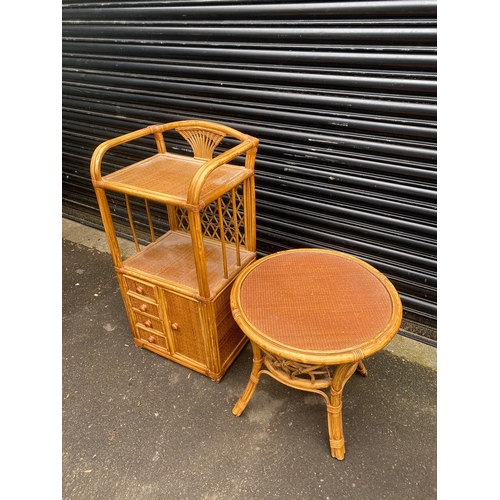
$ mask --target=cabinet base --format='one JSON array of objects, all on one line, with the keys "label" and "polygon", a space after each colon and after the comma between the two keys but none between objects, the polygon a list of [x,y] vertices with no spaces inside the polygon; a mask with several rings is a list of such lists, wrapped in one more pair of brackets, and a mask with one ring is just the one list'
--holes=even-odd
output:
[{"label": "cabinet base", "polygon": [[143,340],[134,338],[134,342],[136,346],[140,347],[159,355],[188,369],[203,375],[216,382],[220,382],[234,361],[244,348],[248,342],[248,338],[244,336],[238,344],[219,372],[215,372],[211,371],[204,365],[196,362],[179,354],[175,355],[172,355],[160,347],[154,346]]},{"label": "cabinet base", "polygon": [[132,275],[118,272],[123,297],[134,339],[135,344],[170,360],[204,375],[215,381],[220,381],[232,363],[246,344],[248,340],[234,320],[230,308],[230,296],[232,281],[215,297],[207,301],[202,301],[191,296],[182,294],[171,289],[166,285],[155,283],[143,276]]}]

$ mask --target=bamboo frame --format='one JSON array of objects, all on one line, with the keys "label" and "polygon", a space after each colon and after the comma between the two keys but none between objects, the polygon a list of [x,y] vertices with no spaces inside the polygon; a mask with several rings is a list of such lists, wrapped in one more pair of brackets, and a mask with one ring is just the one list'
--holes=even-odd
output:
[{"label": "bamboo frame", "polygon": [[[248,340],[233,321],[228,322],[230,288],[238,273],[256,259],[254,171],[258,139],[221,124],[197,120],[186,120],[150,126],[106,141],[95,149],[90,165],[90,172],[113,261],[136,344],[219,381]],[[141,161],[118,169],[106,175],[100,174],[106,152],[152,135],[157,152]],[[124,207],[136,253],[123,261],[117,236],[117,224],[111,212],[108,197],[111,192],[114,197],[123,197]],[[165,140],[165,133],[174,130],[192,147],[193,157],[170,153]],[[164,235],[157,235],[151,203],[164,207],[168,229]],[[149,242],[141,243],[146,235],[139,237],[137,226],[143,218]],[[227,135],[239,141],[235,146],[224,149],[224,139]],[[140,205],[134,200],[143,200],[144,215],[137,215],[133,209]],[[244,157],[243,167],[231,163],[240,156]],[[217,146],[223,151],[215,155]]]}]

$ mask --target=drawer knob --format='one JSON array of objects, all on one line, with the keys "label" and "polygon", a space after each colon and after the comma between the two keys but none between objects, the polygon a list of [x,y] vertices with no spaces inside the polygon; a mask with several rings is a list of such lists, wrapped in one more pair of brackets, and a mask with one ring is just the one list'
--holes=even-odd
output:
[{"label": "drawer knob", "polygon": [[175,331],[179,330],[179,326],[178,324],[174,322],[175,323],[171,323],[171,326],[172,330],[176,330]]},{"label": "drawer knob", "polygon": [[148,309],[147,305],[143,303],[139,308],[142,312],[146,312]]},{"label": "drawer knob", "polygon": [[152,324],[151,319],[150,321],[149,319],[145,321],[144,324],[147,328],[148,326],[148,328],[152,326]]},{"label": "drawer knob", "polygon": [[156,340],[154,336],[150,335],[152,336],[149,336],[147,340],[151,343],[155,343],[155,339]]},{"label": "drawer knob", "polygon": [[138,285],[137,284],[136,289],[137,293],[142,294],[144,293],[144,290],[142,286]]}]

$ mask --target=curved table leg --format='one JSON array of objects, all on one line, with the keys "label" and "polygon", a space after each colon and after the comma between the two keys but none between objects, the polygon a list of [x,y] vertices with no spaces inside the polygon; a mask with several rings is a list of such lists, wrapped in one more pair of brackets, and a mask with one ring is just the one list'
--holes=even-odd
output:
[{"label": "curved table leg", "polygon": [[251,341],[253,352],[253,366],[248,383],[244,391],[236,403],[232,410],[232,413],[237,416],[241,415],[254,393],[259,380],[260,374],[259,374],[263,361],[263,354],[258,345]]},{"label": "curved table leg", "polygon": [[328,429],[329,435],[330,446],[332,457],[343,460],[345,453],[345,444],[342,423],[342,392],[346,382],[358,368],[360,362],[341,364],[337,366],[332,380],[330,392],[330,402],[327,406]]}]

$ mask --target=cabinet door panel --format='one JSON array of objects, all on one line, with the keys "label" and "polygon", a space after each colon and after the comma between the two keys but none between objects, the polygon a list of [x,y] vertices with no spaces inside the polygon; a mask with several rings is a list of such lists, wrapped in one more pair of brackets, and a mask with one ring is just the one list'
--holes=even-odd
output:
[{"label": "cabinet door panel", "polygon": [[200,302],[162,290],[174,346],[174,353],[179,354],[201,363],[206,364],[206,359],[205,344],[203,334],[201,307]]}]

